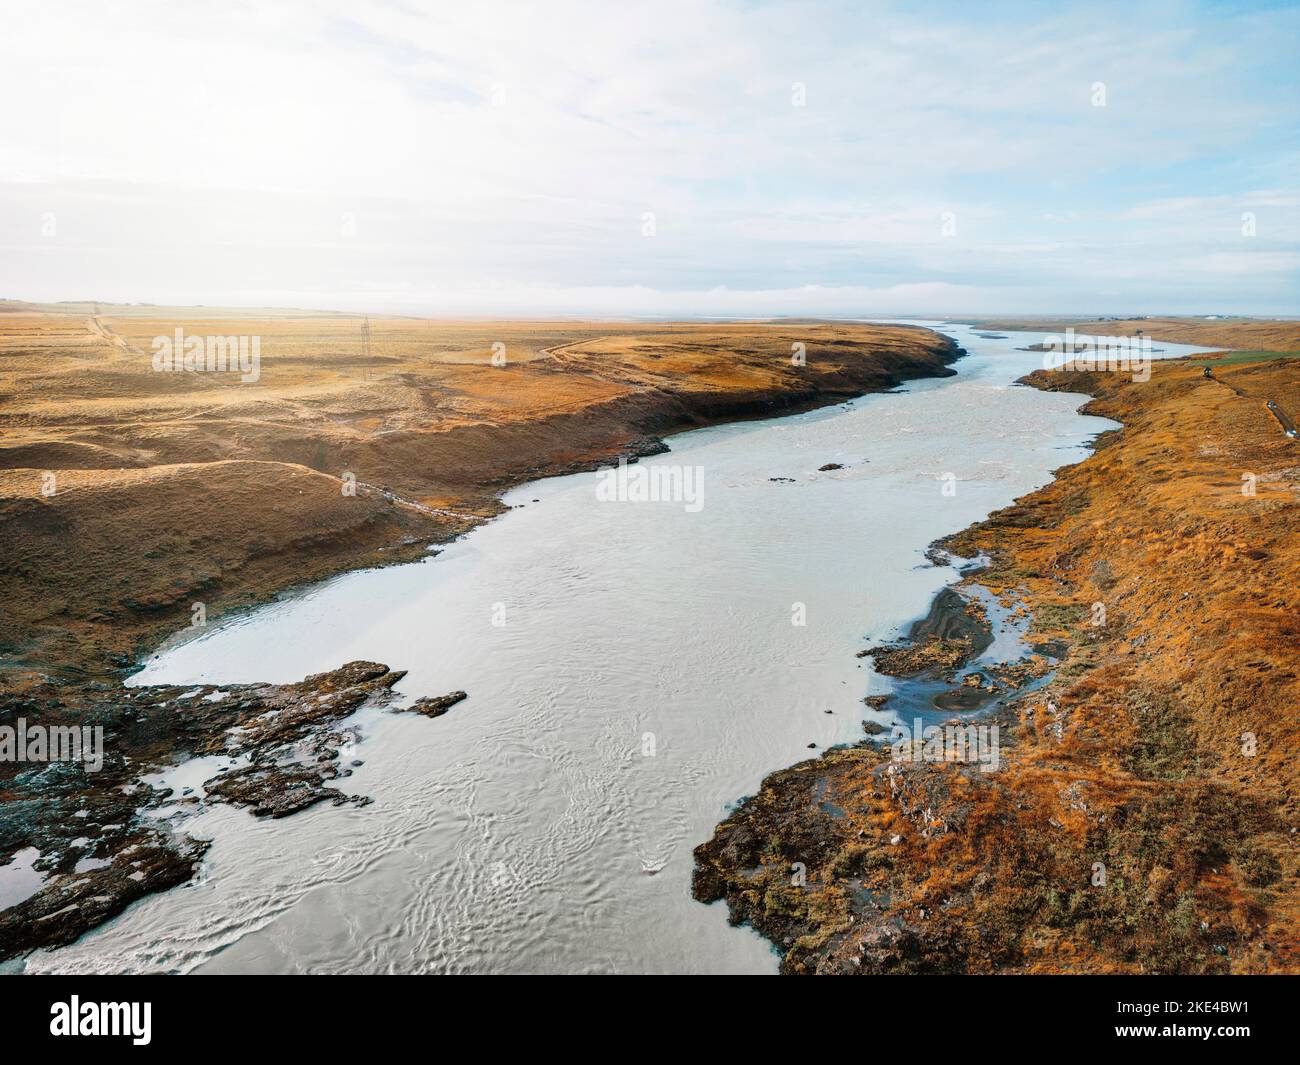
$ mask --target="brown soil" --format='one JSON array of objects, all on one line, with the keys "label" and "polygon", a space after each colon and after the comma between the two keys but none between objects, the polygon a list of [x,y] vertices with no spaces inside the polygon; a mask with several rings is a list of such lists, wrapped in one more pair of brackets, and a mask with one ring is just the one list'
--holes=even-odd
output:
[{"label": "brown soil", "polygon": [[1093,394],[1086,411],[1120,420],[1124,430],[1103,436],[1093,457],[946,544],[964,557],[987,551],[994,566],[969,578],[1032,608],[1034,642],[1059,641],[1064,657],[1050,683],[1001,707],[1002,769],[989,775],[962,764],[892,761],[889,751],[866,743],[775,773],[697,851],[695,894],[704,901],[726,898],[733,920],[747,921],[784,948],[786,972],[1300,972],[1300,778],[1294,758],[1300,747],[1300,535],[1300,444],[1286,437],[1264,404],[1270,398],[1296,413],[1300,365],[1280,360],[1218,371],[1222,384],[1183,364],[1157,365],[1145,385],[1118,374],[1034,373],[1035,386]]},{"label": "brown soil", "polygon": [[[957,353],[952,343],[927,330],[893,326],[744,324],[737,325],[371,320],[368,351],[361,320],[342,317],[92,317],[13,312],[0,315],[0,365],[5,369],[0,421],[0,652],[11,663],[94,672],[125,665],[161,639],[190,625],[194,603],[204,603],[207,620],[348,568],[409,559],[500,511],[499,494],[518,482],[658,449],[657,435],[720,421],[812,406],[924,376],[943,375]],[[154,372],[152,340],[181,326],[187,335],[260,335],[261,379],[243,384],[236,373]],[[806,367],[790,363],[795,343],[806,344]],[[494,344],[504,345],[505,365],[493,365]],[[356,480],[355,495],[343,494],[348,475]]]}]

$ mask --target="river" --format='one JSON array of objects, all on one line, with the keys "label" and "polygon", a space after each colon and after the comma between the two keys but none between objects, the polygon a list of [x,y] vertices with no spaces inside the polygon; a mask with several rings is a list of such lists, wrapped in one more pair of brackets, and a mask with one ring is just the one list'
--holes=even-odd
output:
[{"label": "river", "polygon": [[[29,972],[776,972],[778,955],[752,931],[728,926],[723,905],[703,906],[690,899],[691,851],[765,774],[862,736],[863,695],[890,689],[855,652],[902,630],[956,574],[925,561],[926,546],[1050,480],[1051,470],[1084,458],[1090,438],[1113,423],[1077,414],[1084,397],[1016,386],[1015,379],[1042,364],[1042,355],[1016,350],[1042,337],[1012,332],[994,340],[962,325],[928,322],[971,352],[954,366],[958,373],[796,416],[703,429],[670,438],[671,452],[644,462],[702,470],[702,504],[598,499],[598,472],[545,480],[509,492],[513,510],[421,563],[348,574],[219,626],[152,658],[130,683],[288,682],[362,657],[410,671],[397,688],[405,699],[463,689],[471,696],[440,719],[363,710],[363,739],[344,756],[364,762],[341,786],[374,798],[368,807],[318,807],[283,820],[257,821],[244,811],[218,806],[188,822],[188,831],[214,840],[200,877],[191,885],[146,898],[70,947],[29,957]],[[1200,350],[1161,342],[1166,356]]]}]

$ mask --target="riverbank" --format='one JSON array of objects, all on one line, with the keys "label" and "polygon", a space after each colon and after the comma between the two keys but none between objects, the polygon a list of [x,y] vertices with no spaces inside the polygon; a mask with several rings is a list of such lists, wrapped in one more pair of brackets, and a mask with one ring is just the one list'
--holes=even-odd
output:
[{"label": "riverbank", "polygon": [[[0,424],[0,549],[8,562],[0,578],[0,654],[8,665],[112,677],[168,637],[190,628],[198,602],[207,622],[347,570],[410,560],[501,512],[500,495],[516,484],[657,452],[663,435],[726,421],[799,411],[924,377],[947,375],[960,350],[949,340],[922,328],[878,325],[505,322],[216,317],[126,316],[115,318],[0,313],[0,352],[11,382]],[[151,353],[155,336],[170,338],[177,328],[186,334],[260,337],[257,379],[246,383],[230,372],[154,372]]]},{"label": "riverbank", "polygon": [[[373,662],[352,662],[338,669],[287,685],[155,685],[124,690],[100,684],[58,684],[41,677],[6,691],[4,723],[28,736],[54,736],[59,729],[92,730],[79,754],[94,746],[94,760],[35,761],[4,777],[4,818],[0,825],[0,846],[29,856],[25,866],[38,874],[20,895],[9,895],[0,911],[0,960],[35,949],[66,945],[142,896],[183,884],[195,874],[209,844],[184,832],[187,820],[218,803],[247,808],[257,817],[284,817],[323,802],[367,804],[366,796],[344,794],[330,783],[350,776],[360,762],[342,758],[340,752],[359,738],[357,728],[342,723],[364,706],[387,704],[402,673]],[[154,775],[146,771],[159,767],[177,767]]]},{"label": "riverbank", "polygon": [[[1292,760],[1297,746],[1297,579],[1300,575],[1300,453],[1265,406],[1270,396],[1295,396],[1300,374],[1294,362],[1273,361],[1224,369],[1213,381],[1188,364],[1157,362],[1146,385],[1120,374],[1034,373],[1026,380],[1038,388],[1091,394],[1086,412],[1116,419],[1124,429],[1103,435],[1090,459],[1060,471],[1055,481],[942,544],[961,557],[988,556],[990,566],[963,578],[964,591],[994,593],[1010,611],[1030,613],[1029,644],[1057,661],[1047,682],[1000,700],[988,715],[963,720],[998,727],[998,771],[974,763],[899,757],[877,738],[774,773],[696,850],[695,896],[704,902],[725,899],[733,921],[749,923],[783,950],[782,971],[796,973],[1023,972],[1288,972],[1300,968],[1300,898],[1296,841],[1300,780]],[[927,630],[902,665],[952,671],[964,654]]]},{"label": "riverbank", "polygon": [[1068,328],[1078,336],[1135,337],[1144,336],[1152,340],[1254,352],[1300,354],[1300,324],[1294,319],[1260,319],[1231,316],[1165,317],[1158,316],[1129,318],[1109,317],[1015,316],[998,318],[968,320],[983,329],[1024,331],[1056,335],[1063,346]]},{"label": "riverbank", "polygon": [[[247,806],[259,816],[280,816],[343,795],[327,783],[349,774],[337,758],[339,711],[383,703],[400,673],[381,666],[347,666],[379,672],[346,686],[362,700],[338,697],[317,678],[294,685],[258,685],[218,700],[212,686],[123,688],[121,680],[140,652],[296,587],[348,570],[413,560],[502,511],[501,494],[516,484],[660,451],[662,434],[711,424],[810,408],[921,377],[947,376],[961,349],[934,332],[910,327],[373,322],[363,349],[354,320],[188,320],[187,334],[261,332],[261,380],[244,385],[199,374],[153,373],[147,353],[153,333],[169,333],[152,318],[95,319],[2,318],[21,389],[6,413],[0,542],[9,560],[0,599],[9,667],[0,679],[0,721],[102,726],[107,770],[60,775],[10,762],[0,764],[0,794],[10,815],[0,822],[0,873],[15,855],[37,851],[41,890],[5,912],[4,953],[67,942],[145,894],[189,879],[204,848],[148,819],[180,799],[162,787],[122,789],[150,769],[237,747],[247,764],[226,766],[225,780],[201,799]],[[269,699],[282,716],[311,723],[300,735],[258,734]],[[146,844],[157,869],[133,866]],[[497,343],[506,345],[506,365],[492,364]],[[53,474],[54,494],[41,495],[44,473]],[[445,701],[415,707],[434,717]]]}]

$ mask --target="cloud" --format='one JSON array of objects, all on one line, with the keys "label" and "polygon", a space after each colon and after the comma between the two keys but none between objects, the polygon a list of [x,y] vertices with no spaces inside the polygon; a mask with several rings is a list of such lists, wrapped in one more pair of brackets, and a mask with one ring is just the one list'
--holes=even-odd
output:
[{"label": "cloud", "polygon": [[[1298,78],[1287,45],[1300,22],[1294,9],[1245,14],[1173,3],[1140,13],[1124,7],[968,9],[946,4],[917,15],[889,5],[665,3],[643,8],[593,3],[429,5],[331,2],[318,4],[20,4],[0,45],[0,89],[25,105],[11,110],[0,152],[0,288],[5,295],[217,302],[215,293],[314,294],[316,305],[342,305],[356,295],[490,292],[502,311],[532,312],[546,292],[565,302],[586,292],[594,306],[647,306],[646,293],[693,292],[662,305],[732,305],[805,299],[807,314],[832,291],[889,302],[904,291],[938,314],[944,299],[1047,302],[1053,310],[1088,305],[1117,278],[1126,278],[1125,300],[1167,298],[1181,270],[1174,254],[1227,263],[1217,305],[1294,310],[1297,285],[1274,268],[1296,250],[1295,189],[1279,180]],[[1251,256],[1241,247],[1240,212],[1257,208],[1261,218]],[[1146,279],[1111,264],[1142,248]]]}]

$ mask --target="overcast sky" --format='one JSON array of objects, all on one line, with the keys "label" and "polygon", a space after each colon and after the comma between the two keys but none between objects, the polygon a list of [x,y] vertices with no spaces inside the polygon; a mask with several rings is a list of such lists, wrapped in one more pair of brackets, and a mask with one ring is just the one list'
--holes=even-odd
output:
[{"label": "overcast sky", "polygon": [[128,3],[0,0],[0,297],[175,303],[262,304],[454,314],[659,314],[1300,313],[1300,9],[1294,4],[1135,4],[589,3],[266,2]]}]

